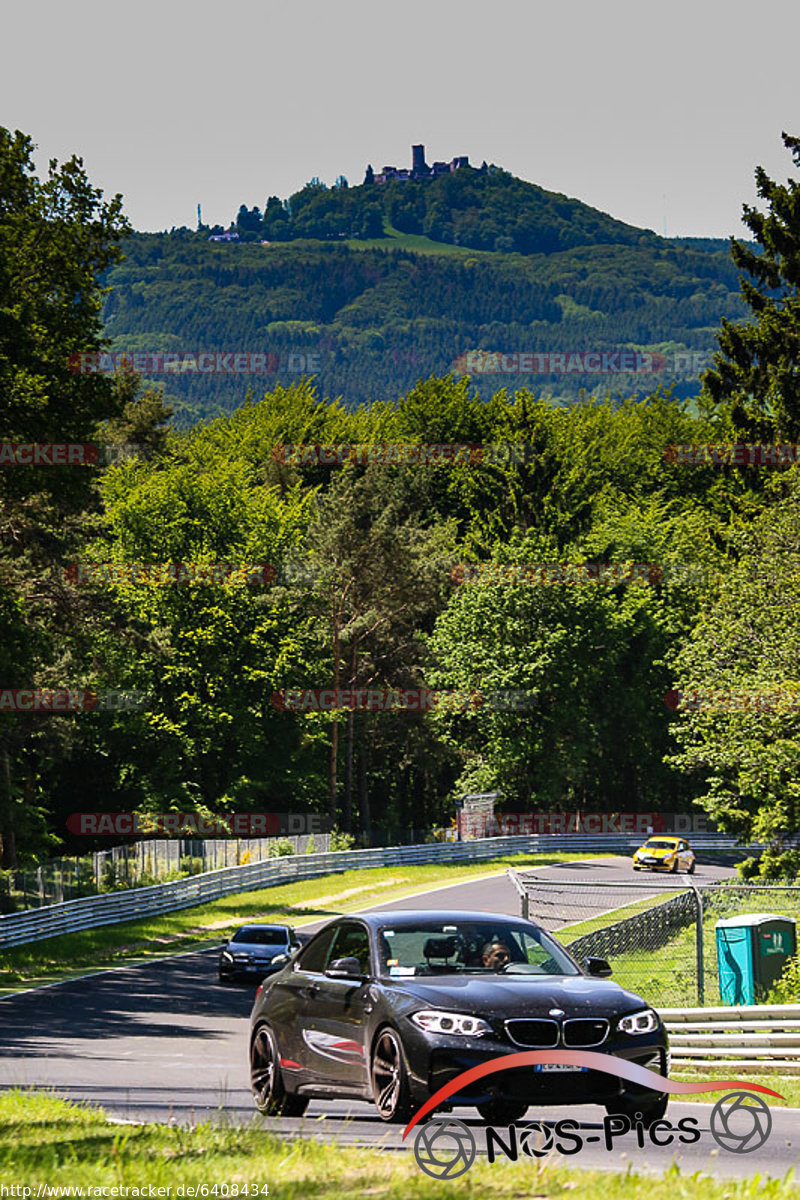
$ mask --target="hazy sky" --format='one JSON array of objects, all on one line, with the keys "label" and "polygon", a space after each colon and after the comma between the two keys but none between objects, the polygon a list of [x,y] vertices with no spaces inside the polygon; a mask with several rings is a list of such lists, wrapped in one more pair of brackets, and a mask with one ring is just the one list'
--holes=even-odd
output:
[{"label": "hazy sky", "polygon": [[395,5],[375,0],[239,0],[233,5],[181,0],[68,0],[0,0],[3,49],[0,77],[0,124],[26,131],[39,146],[38,163],[79,153],[95,186],[124,195],[126,212],[137,228],[151,230],[195,224],[198,200],[206,222],[228,224],[242,202],[261,207],[270,193],[285,197],[315,175],[331,184],[339,173],[360,184],[366,163],[410,165],[410,143],[424,142],[428,161],[466,154],[476,166],[484,159],[552,190],[572,195],[634,225],[674,235],[742,235],[741,203],[755,203],[753,168],[759,162],[774,178],[799,177],[780,141],[781,129],[800,135],[799,5],[796,0],[671,0],[657,5],[647,0],[560,0],[403,0]]}]

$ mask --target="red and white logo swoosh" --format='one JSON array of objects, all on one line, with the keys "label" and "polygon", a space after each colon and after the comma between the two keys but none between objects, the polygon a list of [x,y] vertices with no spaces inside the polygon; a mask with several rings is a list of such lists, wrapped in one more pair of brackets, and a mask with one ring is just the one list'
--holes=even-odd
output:
[{"label": "red and white logo swoosh", "polygon": [[356,1041],[345,1039],[319,1031],[311,1030],[303,1030],[302,1035],[305,1044],[315,1053],[327,1058],[337,1061],[350,1063],[364,1061],[364,1047]]}]

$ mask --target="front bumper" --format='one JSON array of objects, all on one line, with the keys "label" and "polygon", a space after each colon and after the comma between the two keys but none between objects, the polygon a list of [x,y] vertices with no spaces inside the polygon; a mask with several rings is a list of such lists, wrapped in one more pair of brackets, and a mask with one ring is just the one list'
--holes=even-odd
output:
[{"label": "front bumper", "polygon": [[280,965],[276,967],[271,966],[231,963],[219,963],[219,977],[231,980],[250,981],[257,982],[276,973],[281,969]]},{"label": "front bumper", "polygon": [[[661,1093],[636,1086],[612,1074],[596,1070],[553,1072],[538,1072],[532,1067],[502,1069],[469,1085],[446,1101],[448,1105],[472,1106],[497,1097],[540,1105],[554,1105],[587,1103],[604,1105],[624,1095],[654,1101]],[[412,1091],[419,1104],[463,1072],[494,1059],[520,1052],[523,1048],[487,1035],[481,1039],[404,1038]],[[622,1058],[667,1075],[667,1041],[662,1029],[648,1035],[610,1039],[596,1050],[611,1057]]]}]

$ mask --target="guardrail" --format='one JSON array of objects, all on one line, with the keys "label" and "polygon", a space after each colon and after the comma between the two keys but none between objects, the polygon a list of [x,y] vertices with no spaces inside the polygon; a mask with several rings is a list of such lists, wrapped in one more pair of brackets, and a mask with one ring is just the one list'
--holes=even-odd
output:
[{"label": "guardrail", "polygon": [[669,1034],[673,1069],[722,1067],[726,1070],[787,1074],[800,1074],[800,1005],[754,1005],[682,1009],[666,1008],[658,1010]]},{"label": "guardrail", "polygon": [[[403,864],[449,862],[476,862],[524,852],[629,853],[642,843],[639,835],[597,834],[593,835],[524,835],[407,846],[386,847],[286,857],[217,870],[158,885],[92,896],[0,917],[0,949],[101,926],[130,921],[198,905],[228,895],[349,870],[398,866]],[[735,839],[713,834],[692,839],[692,846],[699,850],[730,850],[736,846]]]}]

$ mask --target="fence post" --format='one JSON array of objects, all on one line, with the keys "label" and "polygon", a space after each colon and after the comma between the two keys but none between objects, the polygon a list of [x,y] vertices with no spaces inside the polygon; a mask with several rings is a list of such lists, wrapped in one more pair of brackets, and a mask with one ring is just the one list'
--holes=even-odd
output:
[{"label": "fence post", "polygon": [[690,877],[690,882],[696,905],[696,964],[697,986],[697,998],[699,1007],[704,1005],[704,958],[703,929],[704,909],[701,891]]}]

